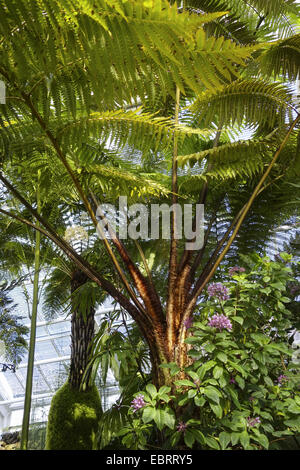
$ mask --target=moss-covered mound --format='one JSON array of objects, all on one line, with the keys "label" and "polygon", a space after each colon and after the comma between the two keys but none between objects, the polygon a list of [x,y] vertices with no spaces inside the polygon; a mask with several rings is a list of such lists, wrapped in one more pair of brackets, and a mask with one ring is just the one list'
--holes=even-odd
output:
[{"label": "moss-covered mound", "polygon": [[72,389],[68,382],[60,388],[52,398],[48,421],[46,437],[46,450],[91,450],[93,445],[93,437],[97,430],[99,420],[102,414],[101,402],[99,392],[95,386],[87,391],[80,391]]}]

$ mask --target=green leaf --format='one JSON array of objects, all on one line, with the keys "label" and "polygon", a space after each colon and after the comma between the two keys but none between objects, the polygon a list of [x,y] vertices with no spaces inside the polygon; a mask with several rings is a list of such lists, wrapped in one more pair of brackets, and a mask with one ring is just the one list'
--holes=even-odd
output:
[{"label": "green leaf", "polygon": [[273,382],[270,377],[266,376],[264,377],[264,381],[266,384],[267,385],[270,387],[273,387],[274,383],[273,385]]},{"label": "green leaf", "polygon": [[225,363],[227,363],[228,359],[227,355],[225,353],[221,352],[219,353],[218,353],[216,357],[222,362]]},{"label": "green leaf", "polygon": [[231,319],[236,322],[240,324],[241,325],[243,324],[244,320],[242,317],[236,316],[232,316]]},{"label": "green leaf", "polygon": [[164,410],[164,424],[171,429],[174,429],[175,423],[175,418],[174,414],[172,410],[168,409],[169,410]]},{"label": "green leaf", "polygon": [[205,437],[206,444],[210,447],[216,450],[220,450],[220,448],[219,444],[216,440],[215,438],[211,437]]},{"label": "green leaf", "polygon": [[212,386],[209,386],[204,388],[204,393],[207,397],[208,399],[213,401],[215,403],[219,404],[221,394],[220,393],[216,388]]},{"label": "green leaf", "polygon": [[247,373],[243,367],[236,363],[232,361],[228,361],[231,366],[239,372],[241,373],[243,377],[247,377]]},{"label": "green leaf", "polygon": [[188,430],[186,430],[184,434],[184,441],[186,445],[191,449],[195,441],[195,435],[194,437],[193,433]]},{"label": "green leaf", "polygon": [[213,375],[215,379],[219,379],[223,374],[223,368],[219,366],[216,365],[214,368],[213,373]]},{"label": "green leaf", "polygon": [[206,403],[206,401],[204,397],[201,397],[197,396],[194,398],[194,402],[196,406],[201,407]]},{"label": "green leaf", "polygon": [[212,344],[206,344],[204,347],[204,348],[206,351],[206,352],[210,353],[214,351],[216,348],[216,346]]},{"label": "green leaf", "polygon": [[245,386],[245,382],[243,378],[238,375],[234,377],[236,378],[235,379],[237,383],[240,387],[243,390]]},{"label": "green leaf", "polygon": [[221,447],[222,450],[225,450],[231,440],[231,434],[226,432],[221,432],[219,436],[219,440]]},{"label": "green leaf", "polygon": [[177,380],[174,382],[176,386],[187,386],[191,387],[196,388],[196,385],[192,382],[186,379],[181,379],[183,380]]},{"label": "green leaf", "polygon": [[198,374],[196,372],[192,371],[187,371],[187,373],[194,381],[199,380]]},{"label": "green leaf", "polygon": [[250,438],[248,433],[246,430],[241,433],[240,434],[240,441],[242,445],[244,448],[245,449],[249,446],[250,440]]},{"label": "green leaf", "polygon": [[212,410],[217,417],[217,418],[221,419],[223,415],[223,410],[220,404],[214,404],[210,403],[210,406]]},{"label": "green leaf", "polygon": [[198,442],[202,445],[205,445],[205,438],[202,432],[197,429],[195,429],[191,428],[190,431]]},{"label": "green leaf", "polygon": [[216,362],[214,360],[210,360],[201,366],[197,371],[197,373],[201,381],[203,379],[207,371],[209,370],[216,365]]},{"label": "green leaf", "polygon": [[299,406],[295,403],[291,403],[288,408],[288,412],[289,411],[294,414],[300,414],[300,406]]},{"label": "green leaf", "polygon": [[254,439],[258,441],[264,448],[268,449],[269,447],[269,441],[267,437],[265,435],[256,433],[255,437]]},{"label": "green leaf", "polygon": [[190,398],[190,399],[195,397],[197,394],[197,390],[195,389],[190,389],[188,392],[188,398]]},{"label": "green leaf", "polygon": [[239,442],[240,438],[240,433],[236,432],[232,432],[234,433],[231,433],[231,441],[233,446],[234,446]]},{"label": "green leaf", "polygon": [[147,405],[143,411],[142,418],[142,419],[145,424],[150,422],[155,419],[156,413],[156,409],[152,407],[148,406]]},{"label": "green leaf", "polygon": [[147,384],[146,389],[146,390],[152,398],[155,398],[157,396],[157,392],[156,387],[152,384]]},{"label": "green leaf", "polygon": [[171,387],[167,386],[164,386],[160,387],[160,388],[158,392],[159,395],[166,394],[167,394],[171,391]]},{"label": "green leaf", "polygon": [[156,409],[156,411],[154,419],[155,423],[157,427],[160,431],[162,430],[165,424],[165,411],[161,409]]}]

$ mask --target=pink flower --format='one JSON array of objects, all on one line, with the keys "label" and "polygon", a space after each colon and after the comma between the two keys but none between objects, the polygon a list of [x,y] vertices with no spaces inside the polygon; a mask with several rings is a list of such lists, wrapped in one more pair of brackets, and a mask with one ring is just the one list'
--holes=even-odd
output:
[{"label": "pink flower", "polygon": [[187,329],[191,328],[193,325],[193,319],[192,317],[188,317],[184,322],[184,325],[186,328]]},{"label": "pink flower", "polygon": [[229,319],[225,315],[221,314],[214,314],[210,319],[208,323],[208,326],[216,328],[220,330],[225,329],[231,330],[232,329],[232,325]]},{"label": "pink flower", "polygon": [[247,426],[249,427],[253,427],[260,423],[261,423],[261,421],[259,417],[253,418],[248,417],[247,420]]},{"label": "pink flower", "polygon": [[186,430],[187,426],[187,424],[182,421],[181,420],[177,426],[177,431],[179,432],[183,432],[183,434]]},{"label": "pink flower", "polygon": [[237,266],[236,266],[229,268],[228,272],[230,276],[232,276],[237,273],[239,272],[242,273],[240,272],[245,272],[245,268]]},{"label": "pink flower", "polygon": [[138,395],[136,398],[135,397],[131,403],[131,408],[133,408],[133,412],[135,412],[144,407],[146,404],[144,400],[144,396],[142,395]]},{"label": "pink flower", "polygon": [[288,379],[289,378],[285,375],[280,375],[277,380],[279,384],[285,383]]},{"label": "pink flower", "polygon": [[228,288],[221,283],[211,283],[207,288],[207,290],[209,297],[215,297],[219,299],[224,301],[229,299]]}]

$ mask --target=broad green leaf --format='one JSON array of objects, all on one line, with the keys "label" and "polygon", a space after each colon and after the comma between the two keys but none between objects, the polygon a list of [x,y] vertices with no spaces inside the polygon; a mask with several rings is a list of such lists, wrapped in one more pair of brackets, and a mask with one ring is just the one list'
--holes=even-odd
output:
[{"label": "broad green leaf", "polygon": [[205,437],[203,433],[197,429],[195,429],[191,428],[190,431],[198,442],[203,445],[205,444]]},{"label": "broad green leaf", "polygon": [[225,353],[221,352],[217,354],[217,357],[221,362],[226,363],[227,363],[228,359],[227,355]]},{"label": "broad green leaf", "polygon": [[177,386],[187,386],[191,387],[196,388],[196,385],[192,382],[186,379],[181,379],[183,380],[177,380],[173,383]]},{"label": "broad green leaf", "polygon": [[219,366],[216,365],[214,368],[213,373],[213,375],[215,379],[219,379],[223,374],[223,368]]},{"label": "broad green leaf", "polygon": [[255,440],[256,440],[266,449],[270,448],[269,447],[269,441],[267,437],[263,434],[256,434],[255,436]]},{"label": "broad green leaf", "polygon": [[164,424],[171,429],[174,429],[175,423],[175,417],[173,411],[169,409],[170,410],[164,410]]},{"label": "broad green leaf", "polygon": [[220,448],[219,444],[215,438],[211,437],[205,437],[206,444],[210,447],[216,450],[220,450]]},{"label": "broad green leaf", "polygon": [[193,389],[192,389],[188,391],[188,397],[190,398],[194,398],[197,394],[197,390]]},{"label": "broad green leaf", "polygon": [[184,434],[184,441],[186,445],[190,448],[192,448],[195,441],[195,437],[192,432],[191,432],[188,430],[186,430]]},{"label": "broad green leaf", "polygon": [[217,418],[221,419],[223,415],[223,410],[220,404],[214,404],[210,403],[210,406],[212,410],[217,417]]},{"label": "broad green leaf", "polygon": [[155,419],[156,414],[156,410],[154,407],[146,406],[144,410],[143,409],[142,419],[144,423],[148,423]]},{"label": "broad green leaf", "polygon": [[250,440],[250,439],[249,435],[247,431],[243,431],[240,435],[240,441],[242,445],[244,448],[245,449],[249,446]]},{"label": "broad green leaf", "polygon": [[231,434],[231,441],[233,446],[234,446],[239,442],[240,438],[240,433],[234,432],[232,433]]},{"label": "broad green leaf", "polygon": [[236,316],[232,316],[231,319],[236,322],[240,324],[241,325],[243,324],[244,320],[242,317]]},{"label": "broad green leaf", "polygon": [[164,410],[160,409],[156,409],[156,411],[155,415],[154,420],[156,424],[158,429],[161,431],[163,428],[165,424],[165,414],[166,414]]},{"label": "broad green leaf", "polygon": [[226,448],[231,440],[231,434],[226,432],[221,432],[219,436],[219,440],[222,450],[226,449]]},{"label": "broad green leaf", "polygon": [[[289,411],[294,414],[300,414],[300,406],[299,406],[295,403],[291,403],[288,408],[288,412]],[[300,426],[300,421],[299,424]]]},{"label": "broad green leaf", "polygon": [[160,387],[160,388],[158,392],[160,395],[164,394],[168,394],[171,390],[171,387],[167,386],[164,386]]},{"label": "broad green leaf", "polygon": [[155,398],[157,396],[157,392],[156,387],[152,384],[147,384],[146,389],[146,390],[152,398]]},{"label": "broad green leaf", "polygon": [[220,398],[220,393],[214,387],[210,386],[204,388],[204,393],[207,397],[208,399],[213,401],[214,403],[219,404]]},{"label": "broad green leaf", "polygon": [[194,398],[194,402],[196,406],[201,407],[205,404],[206,401],[204,397],[201,397],[197,396]]}]

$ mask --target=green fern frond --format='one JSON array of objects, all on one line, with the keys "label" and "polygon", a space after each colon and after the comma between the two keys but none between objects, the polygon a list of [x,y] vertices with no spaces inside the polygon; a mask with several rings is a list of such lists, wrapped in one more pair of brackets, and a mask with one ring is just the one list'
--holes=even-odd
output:
[{"label": "green fern frond", "polygon": [[191,111],[195,113],[196,118],[205,126],[209,123],[215,121],[216,117],[225,125],[241,125],[245,123],[251,126],[254,126],[268,122],[271,126],[284,124],[287,113],[292,107],[292,96],[287,87],[279,83],[268,83],[261,80],[245,80],[234,82],[220,90],[210,93],[203,93],[195,102],[191,107]]},{"label": "green fern frond", "polygon": [[240,165],[244,163],[245,156],[250,158],[252,154],[256,155],[260,155],[277,147],[275,142],[270,140],[272,139],[258,140],[249,139],[251,140],[240,141],[221,145],[213,148],[189,155],[179,156],[177,157],[178,163],[182,166],[191,160],[196,160],[199,162],[204,159],[209,159],[207,160],[214,164],[223,164],[226,160],[231,162],[239,160]]},{"label": "green fern frond", "polygon": [[280,77],[287,78],[290,80],[296,80],[299,75],[300,69],[300,34],[297,34],[289,38],[274,43],[263,52],[258,59],[260,65],[263,73],[268,76]]}]

